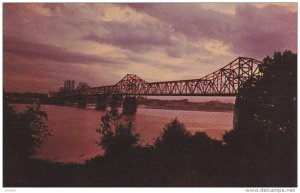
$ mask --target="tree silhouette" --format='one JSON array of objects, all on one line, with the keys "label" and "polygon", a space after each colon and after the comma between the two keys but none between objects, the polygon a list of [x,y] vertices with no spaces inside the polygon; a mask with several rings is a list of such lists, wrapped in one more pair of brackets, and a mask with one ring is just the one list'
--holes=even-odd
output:
[{"label": "tree silhouette", "polygon": [[36,154],[44,140],[52,133],[45,124],[45,121],[48,115],[40,109],[40,105],[28,106],[26,111],[21,113],[17,113],[12,106],[8,104],[4,93],[3,110],[3,146],[4,184],[6,185],[18,183],[19,178],[21,184],[25,184],[24,179],[26,179],[26,170],[30,161],[31,157]]},{"label": "tree silhouette", "polygon": [[245,185],[253,186],[254,185],[270,185],[274,186],[287,185],[296,185],[296,132],[296,121],[297,107],[296,103],[297,67],[297,55],[288,50],[283,53],[275,52],[273,58],[267,56],[263,61],[262,68],[264,75],[261,79],[255,77],[244,84],[239,90],[236,100],[236,109],[237,121],[233,130],[224,135],[224,139],[228,152],[227,156],[230,160],[229,162],[236,166],[236,175],[243,176],[239,178],[244,180]]},{"label": "tree silhouette", "polygon": [[100,128],[96,130],[99,134],[100,134],[101,138],[98,144],[105,150],[105,155],[109,156],[112,155],[126,156],[130,151],[133,147],[137,146],[137,143],[139,139],[139,135],[137,134],[133,134],[132,131],[132,123],[130,122],[125,123],[125,124],[121,122],[122,115],[119,115],[116,111],[112,111],[102,116],[101,120],[101,124]]},{"label": "tree silhouette", "polygon": [[[222,148],[223,147],[221,141],[215,140],[210,138],[203,132],[196,132],[194,135],[187,131],[183,123],[179,122],[177,118],[166,124],[160,137],[156,141],[154,146],[158,161],[159,172],[156,175],[161,177],[160,179],[164,186],[199,186],[210,183],[212,186],[220,183],[216,180],[221,169],[220,161]],[[213,180],[209,179],[212,177],[216,179]]]},{"label": "tree silhouette", "polygon": [[179,122],[176,117],[176,119],[165,125],[162,135],[158,138],[156,139],[155,146],[157,151],[160,155],[170,159],[177,158],[178,158],[184,155],[191,144],[190,143],[190,139],[191,135],[186,129],[183,123]]},{"label": "tree silhouette", "polygon": [[40,105],[33,105],[27,107],[26,111],[19,113],[16,112],[13,107],[4,100],[3,104],[4,120],[3,126],[4,144],[4,157],[11,159],[27,159],[36,154],[44,140],[51,135],[51,131],[50,131],[45,123],[47,116],[46,112],[42,111]]}]

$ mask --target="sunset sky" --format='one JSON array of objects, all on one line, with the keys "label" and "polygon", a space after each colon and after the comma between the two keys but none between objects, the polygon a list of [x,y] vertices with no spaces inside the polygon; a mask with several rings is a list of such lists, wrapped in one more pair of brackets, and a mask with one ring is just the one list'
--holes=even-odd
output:
[{"label": "sunset sky", "polygon": [[3,9],[4,15],[3,27],[4,53],[4,89],[9,92],[15,91],[20,92],[42,92],[46,93],[50,90],[54,91],[63,86],[64,80],[69,79],[79,82],[85,82],[92,86],[111,85],[119,81],[128,73],[137,75],[147,81],[158,81],[200,78],[205,75],[222,67],[239,56],[253,57],[259,60],[275,51],[283,51],[287,49],[297,52],[297,3],[270,4],[197,3],[149,4],[81,4],[77,3],[57,4],[30,4],[20,3],[16,4],[4,3]]}]

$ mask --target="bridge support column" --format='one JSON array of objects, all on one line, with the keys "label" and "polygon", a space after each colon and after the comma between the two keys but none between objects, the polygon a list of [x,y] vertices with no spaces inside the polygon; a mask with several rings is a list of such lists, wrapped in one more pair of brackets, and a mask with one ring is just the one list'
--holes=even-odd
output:
[{"label": "bridge support column", "polygon": [[112,98],[110,106],[111,104],[111,108],[115,108],[120,107],[120,102],[122,102],[123,98],[122,99],[122,95],[112,95]]},{"label": "bridge support column", "polygon": [[87,97],[83,96],[79,96],[77,100],[77,107],[80,108],[86,108],[87,104]]},{"label": "bridge support column", "polygon": [[136,96],[132,96],[128,95],[126,96],[125,97],[125,98],[123,102],[123,113],[129,115],[135,114],[137,110],[137,101]]},{"label": "bridge support column", "polygon": [[106,109],[107,103],[107,96],[99,95],[98,97],[97,95],[96,102],[96,110],[103,111]]},{"label": "bridge support column", "polygon": [[245,115],[244,114],[250,109],[243,109],[243,99],[240,98],[239,93],[236,97],[234,107],[233,123],[233,127],[234,129],[241,128],[242,128],[242,127],[241,123],[244,122],[240,120],[242,119],[245,119]]},{"label": "bridge support column", "polygon": [[238,123],[239,117],[238,119],[239,115],[238,117],[239,113],[238,108],[236,104],[235,103],[234,108],[233,123],[233,128],[237,128],[238,127]]}]

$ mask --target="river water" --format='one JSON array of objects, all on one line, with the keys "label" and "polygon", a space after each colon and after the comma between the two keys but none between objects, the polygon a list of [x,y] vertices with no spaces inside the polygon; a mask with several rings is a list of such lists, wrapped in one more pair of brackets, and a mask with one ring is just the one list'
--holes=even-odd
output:
[{"label": "river water", "polygon": [[[100,138],[96,130],[100,125],[100,119],[104,112],[95,111],[93,108],[79,109],[75,107],[47,105],[42,105],[42,110],[46,111],[48,115],[47,124],[53,135],[48,138],[43,144],[40,151],[36,156],[39,158],[62,162],[69,162],[84,163],[84,161],[98,155],[103,154],[103,151],[97,144]],[[171,110],[155,109],[144,109],[138,108],[136,115],[132,116],[125,116],[124,120],[133,122],[133,131],[140,134],[140,143],[145,144],[153,144],[154,141],[161,133],[165,124],[176,117],[185,124],[186,128],[191,132],[200,131],[205,131],[211,138],[221,139],[224,132],[232,129],[233,116],[233,112],[218,112],[196,111]],[[23,111],[27,105],[14,105],[17,111]]]}]

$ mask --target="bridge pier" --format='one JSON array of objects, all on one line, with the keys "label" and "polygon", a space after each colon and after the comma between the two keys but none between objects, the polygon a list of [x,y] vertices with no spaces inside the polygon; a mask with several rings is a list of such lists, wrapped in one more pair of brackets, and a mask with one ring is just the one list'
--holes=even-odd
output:
[{"label": "bridge pier", "polygon": [[96,99],[96,110],[103,111],[106,109],[107,103],[107,96],[102,95],[98,95]]},{"label": "bridge pier", "polygon": [[112,95],[112,98],[110,104],[111,108],[115,108],[120,107],[120,102],[122,102],[123,98],[123,96],[121,95]]},{"label": "bridge pier", "polygon": [[238,128],[239,124],[239,112],[240,114],[239,109],[237,102],[238,102],[237,99],[238,101],[237,97],[238,98],[237,96],[235,102],[234,107],[233,122],[233,128]]},{"label": "bridge pier", "polygon": [[123,102],[123,113],[129,115],[135,114],[137,110],[137,101],[136,96],[132,95],[134,96],[130,95],[126,95]]},{"label": "bridge pier", "polygon": [[77,107],[80,108],[86,108],[87,104],[87,97],[83,96],[78,96],[77,101]]}]

